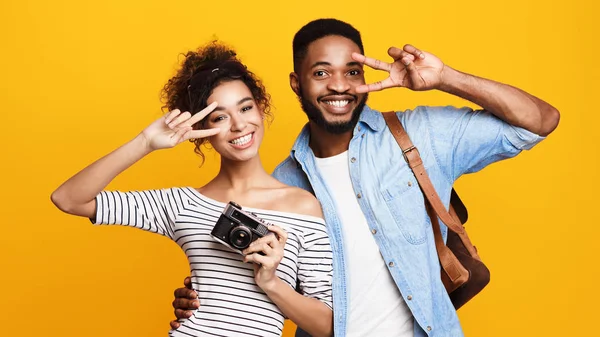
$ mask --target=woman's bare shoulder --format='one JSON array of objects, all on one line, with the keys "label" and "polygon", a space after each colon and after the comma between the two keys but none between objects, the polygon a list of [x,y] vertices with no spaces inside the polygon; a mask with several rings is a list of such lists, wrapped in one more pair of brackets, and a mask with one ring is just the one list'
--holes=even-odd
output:
[{"label": "woman's bare shoulder", "polygon": [[280,200],[280,206],[284,210],[288,212],[302,214],[320,218],[323,218],[323,215],[321,205],[314,195],[307,191],[297,187],[287,186],[283,189],[282,197]]}]

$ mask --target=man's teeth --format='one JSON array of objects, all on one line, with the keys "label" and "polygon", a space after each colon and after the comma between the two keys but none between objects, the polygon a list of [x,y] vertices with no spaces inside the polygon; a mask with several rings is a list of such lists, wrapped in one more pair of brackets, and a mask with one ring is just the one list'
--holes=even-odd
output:
[{"label": "man's teeth", "polygon": [[346,106],[349,102],[349,100],[327,100],[329,101],[325,101],[325,103],[336,107],[342,107]]},{"label": "man's teeth", "polygon": [[248,135],[230,141],[230,143],[237,145],[244,145],[248,143],[252,138],[252,134],[248,134]]}]

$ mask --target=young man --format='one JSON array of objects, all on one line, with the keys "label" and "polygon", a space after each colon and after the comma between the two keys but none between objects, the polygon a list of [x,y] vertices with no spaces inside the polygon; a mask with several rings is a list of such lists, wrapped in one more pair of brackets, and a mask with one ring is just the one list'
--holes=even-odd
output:
[{"label": "young man", "polygon": [[[334,255],[334,331],[336,336],[464,336],[456,312],[440,279],[440,268],[430,222],[418,184],[380,113],[366,106],[367,93],[394,87],[404,87],[416,91],[437,89],[469,100],[484,109],[422,106],[396,114],[419,151],[431,180],[447,208],[452,185],[461,175],[477,171],[494,162],[515,156],[525,149],[530,149],[556,128],[559,120],[559,112],[547,103],[514,87],[459,72],[446,65],[435,56],[410,45],[387,50],[394,62],[388,63],[365,57],[360,33],[347,23],[332,19],[321,19],[309,23],[298,31],[293,40],[294,72],[290,74],[290,83],[310,121],[298,137],[289,156],[272,174],[284,183],[301,187],[314,193],[322,204]],[[174,304],[177,318],[188,317],[185,309],[199,305],[190,289],[177,289]],[[365,84],[362,64],[389,72],[389,78],[373,84]],[[442,234],[446,237],[447,229],[442,224]]]}]

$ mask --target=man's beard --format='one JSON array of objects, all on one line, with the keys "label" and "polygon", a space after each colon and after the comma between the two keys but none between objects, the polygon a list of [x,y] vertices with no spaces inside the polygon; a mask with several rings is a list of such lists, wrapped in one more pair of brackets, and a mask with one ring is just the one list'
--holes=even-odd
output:
[{"label": "man's beard", "polygon": [[325,130],[326,132],[334,134],[342,134],[351,131],[357,124],[368,97],[367,93],[352,112],[351,119],[345,122],[328,122],[321,111],[313,103],[306,99],[305,99],[300,88],[300,93],[299,100],[304,111],[309,119],[317,125]]}]

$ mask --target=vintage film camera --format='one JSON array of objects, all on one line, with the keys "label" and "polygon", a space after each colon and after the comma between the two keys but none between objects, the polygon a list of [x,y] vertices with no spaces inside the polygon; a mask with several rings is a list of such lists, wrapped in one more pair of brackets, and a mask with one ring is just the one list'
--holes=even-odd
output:
[{"label": "vintage film camera", "polygon": [[246,248],[254,241],[270,233],[267,226],[271,225],[253,213],[243,211],[241,206],[231,200],[225,207],[215,226],[211,232],[211,236],[218,241],[232,249],[240,254]]}]

